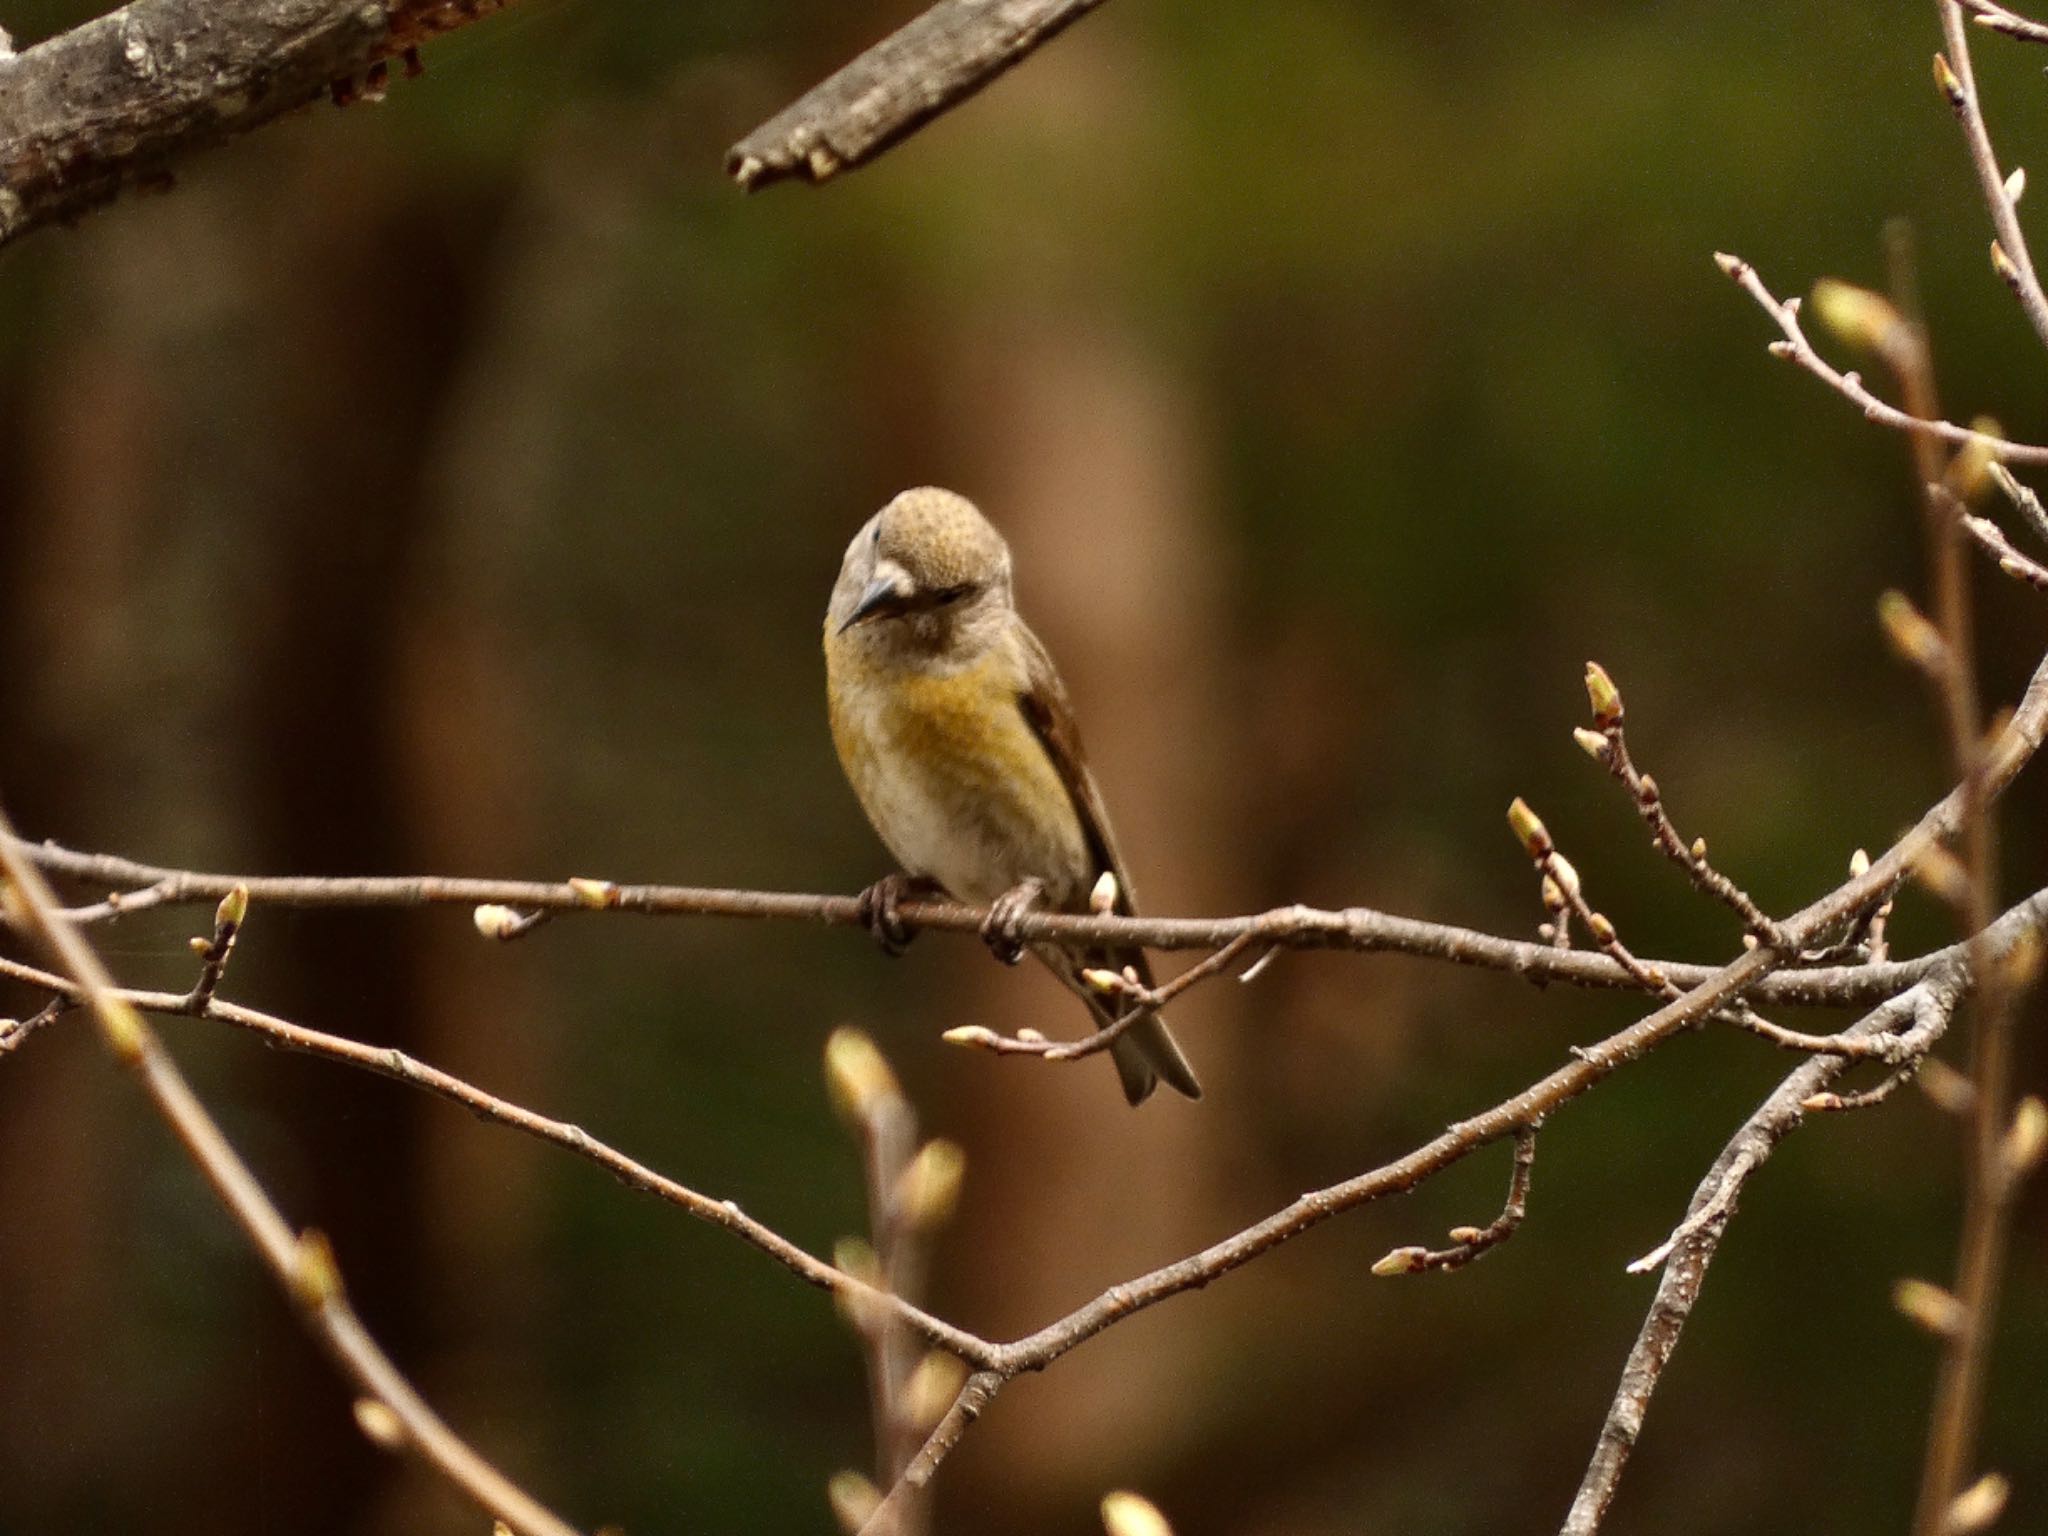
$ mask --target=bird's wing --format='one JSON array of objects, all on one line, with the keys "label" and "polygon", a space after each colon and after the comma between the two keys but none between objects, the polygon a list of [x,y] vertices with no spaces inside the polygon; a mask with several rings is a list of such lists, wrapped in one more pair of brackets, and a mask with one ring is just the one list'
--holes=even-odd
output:
[{"label": "bird's wing", "polygon": [[[1020,620],[1016,626],[1025,666],[1018,701],[1025,720],[1046,751],[1077,812],[1096,872],[1113,872],[1117,886],[1115,912],[1134,916],[1136,899],[1125,871],[1099,789],[1087,765],[1067,692],[1044,646]],[[1135,963],[1143,984],[1151,986],[1150,966],[1143,952],[1134,950],[1118,964]]]}]

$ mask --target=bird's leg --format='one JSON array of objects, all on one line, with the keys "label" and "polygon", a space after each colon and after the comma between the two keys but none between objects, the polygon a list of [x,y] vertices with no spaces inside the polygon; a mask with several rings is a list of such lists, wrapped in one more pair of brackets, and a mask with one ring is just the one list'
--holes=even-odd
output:
[{"label": "bird's leg", "polygon": [[903,923],[897,909],[902,901],[927,899],[943,894],[943,888],[931,878],[897,872],[889,874],[863,890],[858,898],[858,915],[882,950],[892,956],[900,956],[916,934]]},{"label": "bird's leg", "polygon": [[991,903],[989,914],[981,927],[981,936],[998,960],[1007,965],[1016,965],[1022,957],[1024,946],[1016,931],[1019,920],[1043,904],[1046,890],[1045,882],[1035,877],[1027,877]]}]

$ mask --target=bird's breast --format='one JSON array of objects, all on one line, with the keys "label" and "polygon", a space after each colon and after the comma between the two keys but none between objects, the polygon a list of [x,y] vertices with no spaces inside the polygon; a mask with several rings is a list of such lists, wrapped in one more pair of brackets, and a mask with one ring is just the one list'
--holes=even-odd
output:
[{"label": "bird's breast", "polygon": [[1093,876],[1081,824],[1070,795],[1017,703],[1016,686],[994,655],[950,674],[881,670],[827,650],[832,735],[847,776],[878,834],[908,872],[931,876],[962,901],[985,903],[1029,877],[1044,880],[1055,904],[1070,904],[1086,893]]}]

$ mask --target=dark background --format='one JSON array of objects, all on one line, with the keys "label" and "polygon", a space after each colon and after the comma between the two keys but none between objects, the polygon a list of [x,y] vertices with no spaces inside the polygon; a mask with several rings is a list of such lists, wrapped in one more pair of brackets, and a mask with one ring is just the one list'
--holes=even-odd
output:
[{"label": "dark background", "polygon": [[[2039,348],[1985,262],[1988,223],[1928,63],[1939,29],[1922,3],[1108,6],[962,110],[838,185],[741,197],[720,174],[726,144],[916,7],[535,0],[430,47],[427,78],[342,112],[324,106],[182,169],[177,190],[38,235],[0,258],[0,780],[23,831],[167,862],[271,872],[465,872],[851,891],[887,868],[831,759],[816,627],[846,537],[894,490],[933,481],[974,495],[1015,543],[1022,605],[1062,661],[1147,905],[1174,914],[1355,902],[1517,933],[1541,916],[1502,807],[1529,795],[1639,952],[1726,957],[1735,929],[1647,849],[1626,803],[1571,743],[1586,656],[1610,666],[1679,823],[1775,911],[1822,892],[1945,787],[1932,710],[1877,638],[1875,593],[1925,585],[1905,445],[1763,351],[1769,323],[1708,259],[1735,249],[1784,294],[1825,273],[1881,283],[1883,221],[1910,219],[1949,410],[2048,437]],[[1126,1112],[1106,1066],[1049,1068],[943,1048],[948,1025],[1080,1027],[1050,981],[939,938],[888,964],[855,932],[719,922],[562,921],[509,948],[479,941],[464,914],[289,913],[254,910],[228,994],[422,1057],[597,1134],[819,1248],[863,1224],[856,1162],[821,1093],[819,1047],[840,1021],[877,1033],[926,1117],[968,1149],[967,1209],[945,1243],[935,1305],[1002,1337],[1434,1134],[1639,1013],[1642,1005],[1388,959],[1284,955],[1253,988],[1210,987],[1176,1013],[1210,1096]],[[1374,1280],[1372,1259],[1497,1208],[1501,1151],[1143,1316],[1005,1395],[940,1477],[942,1531],[1088,1533],[1105,1487],[1143,1487],[1188,1536],[1554,1530],[1653,1286],[1621,1266],[1665,1237],[1709,1157],[1789,1062],[1755,1040],[1712,1032],[1679,1041],[1559,1116],[1543,1138],[1530,1223],[1509,1248],[1458,1275]],[[178,1021],[166,1035],[290,1214],[331,1232],[364,1316],[459,1428],[572,1518],[642,1533],[825,1531],[824,1478],[869,1454],[859,1356],[827,1302],[754,1252],[568,1158],[403,1088]],[[187,1165],[75,1021],[0,1063],[0,1533],[442,1533],[480,1528],[456,1497],[363,1444],[339,1387]],[[1934,1350],[1888,1308],[1897,1275],[1949,1275],[1958,1207],[1957,1135],[1918,1094],[1802,1132],[1753,1185],[1654,1410],[1611,1529],[1703,1533],[1903,1530],[1916,1478]],[[2038,1193],[2018,1224],[1985,1456],[2018,1482],[2005,1531],[2047,1533],[2048,1250]],[[1984,35],[1976,50],[1991,125],[2010,163],[2039,155],[2048,57]],[[2009,701],[2043,646],[2042,606],[1984,565],[1986,685]],[[123,978],[184,986],[197,909],[99,930]],[[2040,787],[2023,780],[2007,822],[2007,894],[2048,880]],[[42,0],[8,16],[23,44],[94,9]],[[1906,949],[1941,941],[1945,919],[1912,895],[1897,925]]]}]

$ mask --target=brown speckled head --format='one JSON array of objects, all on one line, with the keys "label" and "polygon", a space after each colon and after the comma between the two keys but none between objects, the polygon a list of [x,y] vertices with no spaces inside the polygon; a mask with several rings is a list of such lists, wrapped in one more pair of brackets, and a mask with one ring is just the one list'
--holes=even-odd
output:
[{"label": "brown speckled head", "polygon": [[827,637],[861,638],[865,648],[904,659],[941,653],[949,660],[963,660],[987,644],[1011,609],[1011,558],[1006,542],[972,503],[954,492],[923,486],[899,494],[865,524],[849,544],[827,613]]},{"label": "brown speckled head", "polygon": [[898,564],[920,591],[939,591],[962,585],[982,587],[1007,579],[1011,559],[1005,541],[972,503],[956,493],[936,487],[920,487],[903,492],[891,500],[873,520],[877,557]]}]

